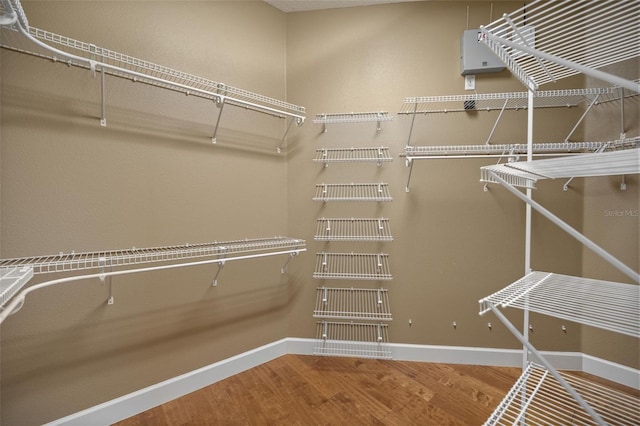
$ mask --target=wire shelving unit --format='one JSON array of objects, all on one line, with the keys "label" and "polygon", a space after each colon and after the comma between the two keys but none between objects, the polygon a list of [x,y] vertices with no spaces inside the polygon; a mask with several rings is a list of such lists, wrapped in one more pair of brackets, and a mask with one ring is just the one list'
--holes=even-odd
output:
[{"label": "wire shelving unit", "polygon": [[314,239],[320,241],[392,241],[393,239],[390,228],[390,220],[387,218],[318,218],[316,232]]},{"label": "wire shelving unit", "polygon": [[340,201],[356,201],[379,202],[386,202],[394,200],[390,195],[389,184],[380,182],[382,183],[360,183],[338,184],[316,184],[316,189],[313,201],[331,202]]},{"label": "wire shelving unit", "polygon": [[357,320],[390,321],[392,320],[387,289],[339,288],[330,288],[322,286],[317,288],[316,295],[316,303],[313,316],[316,318],[342,320]]},{"label": "wire shelving unit", "polygon": [[[531,161],[514,162],[497,165],[485,166],[481,168],[481,181],[491,183],[500,183],[495,176],[507,181],[510,185],[528,188],[535,188],[535,183],[541,179],[549,179],[604,176],[635,174],[640,173],[640,148],[634,148],[614,151],[586,154],[579,156],[556,158]],[[640,138],[635,138],[636,144]]]},{"label": "wire shelving unit", "polygon": [[506,308],[510,307],[529,310],[535,312],[635,337],[640,337],[640,287],[635,285],[536,271],[534,271],[494,294],[480,300],[480,315],[490,311],[490,305]]},{"label": "wire shelving unit", "polygon": [[316,263],[313,277],[319,279],[338,279],[361,280],[392,280],[393,277],[390,271],[389,262],[389,255],[385,253],[331,253],[323,252],[316,254]]},{"label": "wire shelving unit", "polygon": [[313,122],[316,124],[323,124],[323,133],[327,132],[327,124],[344,124],[353,123],[376,122],[377,124],[376,130],[381,131],[381,122],[392,121],[394,117],[387,112],[383,111],[378,112],[359,112],[343,113],[317,114]]},{"label": "wire shelving unit", "polygon": [[[487,425],[547,424],[566,425],[597,425],[584,409],[567,393],[565,388],[541,365],[530,362],[523,373],[491,416],[484,424]],[[629,425],[640,424],[640,400],[608,387],[596,384],[578,376],[562,373],[562,377],[584,397],[587,402],[599,412],[604,422],[611,425]]]},{"label": "wire shelving unit", "polygon": [[383,323],[363,323],[322,321],[317,323],[316,329],[317,345],[313,351],[314,355],[369,358],[382,359],[391,359],[391,351],[389,343],[388,329],[388,325]]},{"label": "wire shelving unit", "polygon": [[379,167],[384,162],[389,162],[393,160],[388,147],[353,147],[349,148],[324,148],[316,149],[316,154],[313,162],[322,163],[327,167],[331,163],[345,163],[368,162],[376,163]]},{"label": "wire shelving unit", "polygon": [[[113,276],[211,264],[218,264],[218,269],[213,280],[213,285],[217,285],[217,278],[226,262],[280,255],[289,255],[280,272],[285,273],[286,266],[293,257],[306,250],[305,241],[286,237],[237,240],[230,241],[147,248],[134,248],[123,250],[71,253],[62,253],[55,255],[4,259],[0,260],[0,273],[3,289],[3,306],[7,302],[4,310],[0,311],[0,324],[10,315],[21,309],[27,295],[42,288],[74,281],[99,278],[103,283],[109,277],[109,293],[108,304],[113,304],[113,298],[110,278]],[[64,273],[69,276],[37,284],[26,288],[16,294],[17,290],[22,286],[35,274],[50,274],[52,273]],[[93,269],[92,273],[81,275],[71,273]],[[160,264],[153,266],[135,268],[134,265]],[[6,281],[8,290],[4,291]]]},{"label": "wire shelving unit", "polygon": [[211,140],[215,143],[218,128],[225,104],[230,105],[280,118],[290,118],[290,123],[282,138],[284,140],[293,122],[300,126],[305,121],[305,108],[273,98],[140,59],[118,52],[30,26],[19,0],[1,0],[0,5],[0,15],[8,17],[0,25],[1,32],[0,46],[6,49],[64,64],[89,70],[93,73],[101,73],[100,79],[102,98],[101,125],[106,126],[105,101],[105,75],[118,77],[160,88],[214,101],[220,109]]},{"label": "wire shelving unit", "polygon": [[602,1],[583,0],[573,1],[551,0],[536,0],[523,7],[481,28],[483,41],[498,55],[511,71],[527,88],[535,90],[539,86],[573,75],[582,73],[630,90],[636,93],[640,92],[640,83],[633,81],[600,71],[602,67],[640,56],[640,44],[636,42],[640,36],[640,4],[634,0]]}]

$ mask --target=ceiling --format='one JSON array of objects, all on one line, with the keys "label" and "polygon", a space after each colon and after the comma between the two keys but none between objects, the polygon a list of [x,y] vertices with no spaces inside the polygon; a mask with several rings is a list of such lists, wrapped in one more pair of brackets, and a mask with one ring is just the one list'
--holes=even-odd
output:
[{"label": "ceiling", "polygon": [[348,7],[365,6],[381,4],[396,3],[411,1],[424,1],[422,0],[263,0],[267,3],[284,12],[299,12],[316,10]]}]

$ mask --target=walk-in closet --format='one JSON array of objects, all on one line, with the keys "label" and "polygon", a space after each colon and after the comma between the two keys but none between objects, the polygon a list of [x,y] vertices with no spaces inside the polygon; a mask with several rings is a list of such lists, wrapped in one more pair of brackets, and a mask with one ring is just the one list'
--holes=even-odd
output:
[{"label": "walk-in closet", "polygon": [[634,0],[433,1],[429,0],[65,1],[0,0],[0,425],[175,424],[339,424],[640,425],[640,2]]}]

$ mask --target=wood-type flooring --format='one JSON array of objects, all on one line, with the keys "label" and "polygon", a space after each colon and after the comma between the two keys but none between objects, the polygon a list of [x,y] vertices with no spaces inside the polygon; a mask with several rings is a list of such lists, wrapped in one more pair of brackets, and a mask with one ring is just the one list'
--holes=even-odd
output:
[{"label": "wood-type flooring", "polygon": [[477,366],[315,356],[286,355],[120,422],[117,426],[167,425],[401,425],[481,425],[516,381],[521,372],[519,368]]}]

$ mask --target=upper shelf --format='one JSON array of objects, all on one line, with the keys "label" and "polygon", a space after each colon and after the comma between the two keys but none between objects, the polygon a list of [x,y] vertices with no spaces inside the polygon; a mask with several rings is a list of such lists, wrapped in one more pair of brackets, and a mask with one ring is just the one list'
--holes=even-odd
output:
[{"label": "upper shelf", "polygon": [[639,296],[639,289],[637,285],[627,284],[570,276],[552,273],[534,271],[501,290],[479,301],[481,315],[490,309],[489,305],[527,309],[536,312],[640,338],[640,322],[637,315],[640,311]]},{"label": "upper shelf", "polygon": [[[528,92],[506,92],[502,93],[479,93],[459,95],[453,95],[414,97],[405,98],[399,114],[418,114],[441,113],[470,111],[517,110],[526,109],[528,101]],[[563,90],[535,91],[533,98],[534,108],[550,108],[573,107],[596,100],[597,104],[619,100],[621,96],[619,87],[604,87],[602,88],[568,89]],[[635,94],[624,93],[623,97],[635,96]]]},{"label": "upper shelf", "polygon": [[267,253],[276,254],[283,252],[305,251],[305,241],[286,237],[269,238],[241,240],[149,248],[134,248],[122,250],[74,253],[62,253],[55,255],[4,259],[0,259],[0,267],[4,268],[15,267],[25,267],[32,268],[34,274],[52,273],[125,266],[157,262],[184,262],[190,259],[210,257],[216,257],[229,260],[236,257],[265,254]]},{"label": "upper shelf", "polygon": [[[534,188],[537,180],[544,179],[604,176],[634,174],[640,173],[640,148],[634,148],[614,151],[584,154],[576,156],[530,161],[514,162],[481,167],[481,182],[501,183],[493,176],[497,175],[512,185],[530,188]],[[640,137],[635,139],[640,142]]]},{"label": "upper shelf", "polygon": [[586,0],[567,1],[559,0],[534,0],[523,7],[481,28],[483,41],[502,59],[516,77],[529,89],[534,89],[543,84],[581,73],[600,79],[636,92],[640,92],[640,84],[599,70],[605,66],[640,56],[640,45],[637,41],[640,36],[640,3],[635,0],[600,1]]},{"label": "upper shelf", "polygon": [[225,103],[283,118],[289,117],[296,121],[299,126],[305,120],[305,108],[279,100],[156,64],[97,46],[29,26],[29,25],[19,0],[0,0],[0,9],[1,47],[12,50],[95,71],[101,71],[107,74],[148,84],[157,87],[216,101],[218,104]]}]

